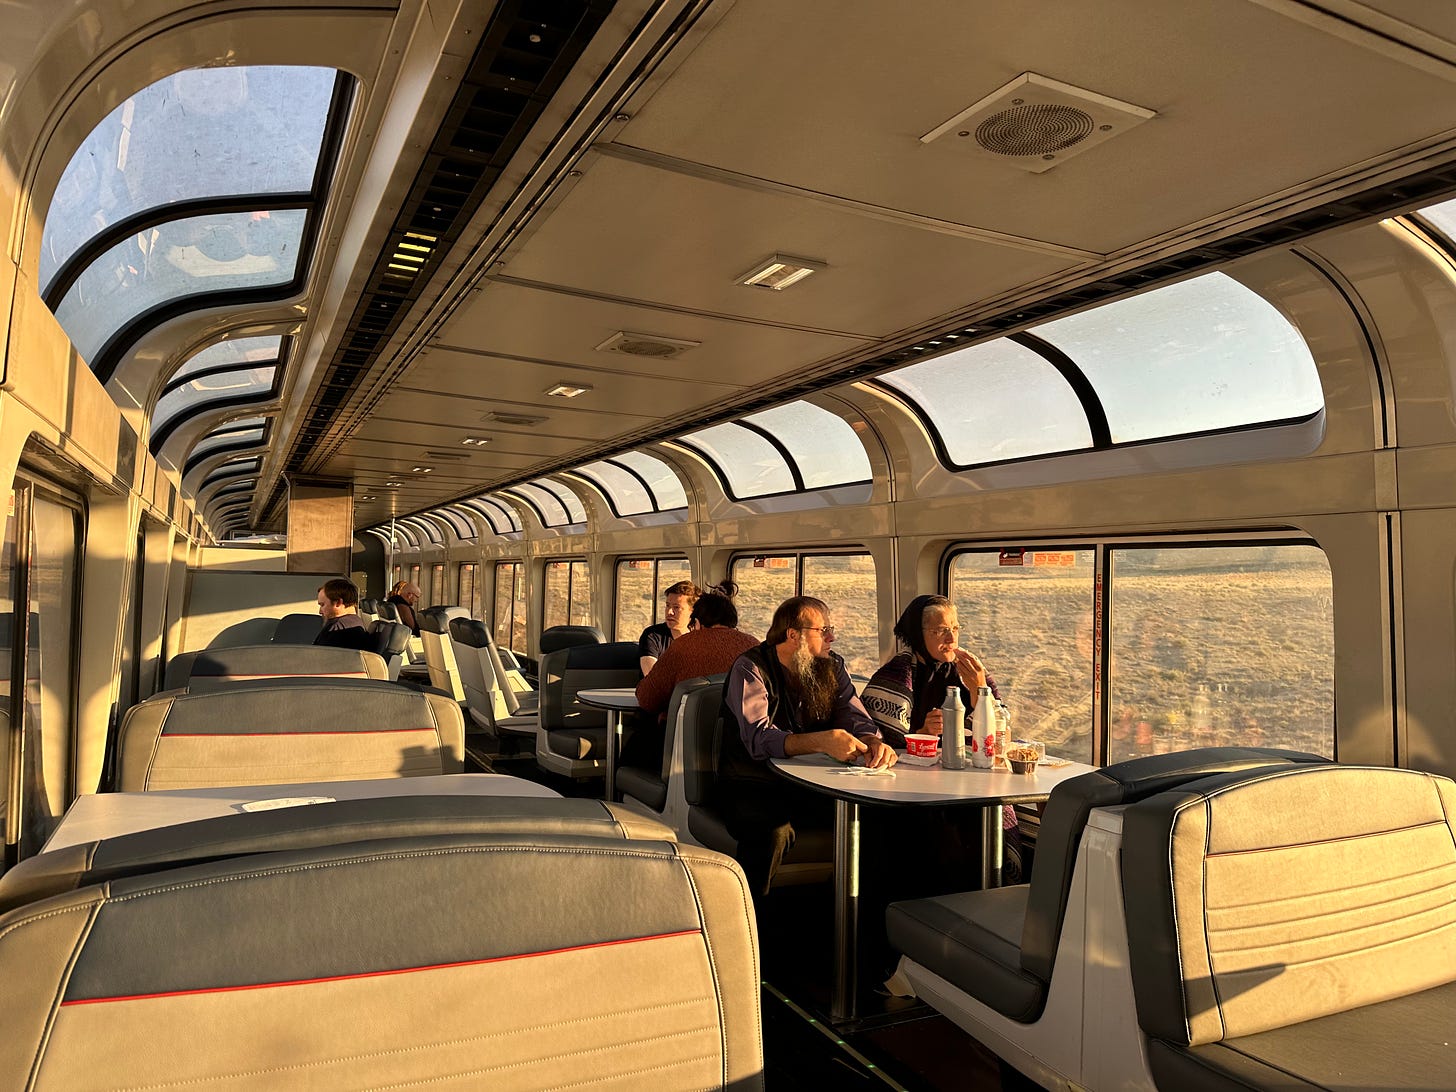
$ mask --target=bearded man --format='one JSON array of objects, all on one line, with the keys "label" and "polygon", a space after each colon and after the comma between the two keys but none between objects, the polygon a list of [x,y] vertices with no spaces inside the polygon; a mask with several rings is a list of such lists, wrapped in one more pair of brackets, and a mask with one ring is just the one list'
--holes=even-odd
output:
[{"label": "bearded man", "polygon": [[794,787],[767,769],[768,759],[822,753],[844,763],[856,762],[872,768],[892,766],[898,756],[885,742],[856,694],[843,660],[830,650],[835,636],[826,603],[803,595],[785,601],[776,610],[764,643],[738,657],[727,675],[723,695],[725,732],[712,802],[738,846],[736,854],[756,899],[766,894],[784,853],[795,840],[795,826],[831,826],[832,812],[829,799]]}]

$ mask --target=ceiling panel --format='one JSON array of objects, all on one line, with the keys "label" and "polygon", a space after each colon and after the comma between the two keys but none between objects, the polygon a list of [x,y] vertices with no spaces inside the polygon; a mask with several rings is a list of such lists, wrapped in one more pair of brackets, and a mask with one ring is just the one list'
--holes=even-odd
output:
[{"label": "ceiling panel", "polygon": [[[1053,0],[834,5],[838,17],[828,18],[823,6],[739,0],[720,25],[611,138],[617,141],[762,178],[963,223],[1097,251],[1122,248],[1456,127],[1456,87],[1442,79],[1252,3],[1206,0],[1159,4],[1128,0],[1075,5]],[[1160,116],[1039,176],[971,157],[944,139],[924,146],[918,138],[1026,70],[1157,111]]]},{"label": "ceiling panel", "polygon": [[[1063,255],[1033,252],[866,217],[800,197],[752,191],[616,159],[599,157],[589,164],[573,190],[517,253],[508,255],[504,272],[512,277],[728,315],[882,338],[1078,263]],[[783,291],[743,287],[736,278],[776,252],[826,262],[830,267]]]}]

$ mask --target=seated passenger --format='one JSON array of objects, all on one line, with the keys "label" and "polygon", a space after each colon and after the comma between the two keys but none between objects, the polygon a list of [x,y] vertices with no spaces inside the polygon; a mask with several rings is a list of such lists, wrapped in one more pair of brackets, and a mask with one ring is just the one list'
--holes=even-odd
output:
[{"label": "seated passenger", "polygon": [[422,591],[417,584],[406,581],[400,581],[392,589],[386,601],[394,605],[398,612],[400,622],[410,628],[412,635],[418,637],[420,633],[416,607],[422,597]]},{"label": "seated passenger", "polygon": [[639,639],[639,665],[643,676],[648,675],[657,661],[676,638],[683,636],[687,631],[690,611],[699,596],[699,589],[690,581],[681,581],[669,587],[664,593],[664,622],[644,628]]},{"label": "seated passenger", "polygon": [[941,707],[952,683],[960,688],[967,715],[973,711],[980,686],[990,686],[993,694],[1000,697],[980,658],[958,646],[960,630],[955,606],[944,596],[922,594],[904,609],[893,631],[902,648],[874,674],[863,690],[863,703],[889,743],[903,750],[906,734],[943,734]]},{"label": "seated passenger", "polygon": [[336,578],[328,581],[317,590],[319,612],[325,623],[312,644],[363,650],[372,647],[372,637],[358,612],[359,597],[357,587],[348,579]]},{"label": "seated passenger", "polygon": [[891,767],[897,759],[861,703],[842,659],[831,651],[834,634],[827,605],[814,597],[798,596],[785,601],[775,612],[765,642],[739,656],[729,671],[724,690],[724,738],[712,804],[739,845],[737,855],[756,899],[765,895],[785,851],[794,841],[796,824],[830,825],[832,814],[829,798],[793,786],[767,770],[768,759],[822,753],[842,762],[858,762],[873,768]]},{"label": "seated passenger", "polygon": [[[864,688],[862,701],[887,741],[903,749],[905,734],[943,735],[944,727],[941,707],[952,684],[960,688],[968,719],[972,713],[981,685],[989,686],[994,697],[1000,694],[979,657],[958,645],[960,629],[956,607],[942,595],[921,595],[904,609],[893,630],[902,649],[877,671]],[[927,859],[902,862],[901,876],[923,886],[899,888],[901,898],[940,893],[947,873],[967,876],[978,873],[979,820],[971,810],[939,809],[932,822],[936,829],[921,839],[901,839],[902,844],[925,847]],[[1022,875],[1019,826],[1013,806],[1004,804],[1001,815],[1004,834],[1002,880],[1008,884],[1019,883]]]},{"label": "seated passenger", "polygon": [[686,633],[672,643],[658,660],[651,672],[637,685],[636,694],[639,707],[647,712],[665,715],[673,691],[679,683],[689,679],[727,672],[737,657],[759,644],[753,637],[737,629],[738,613],[730,597],[737,588],[730,583],[704,593],[693,605]]}]

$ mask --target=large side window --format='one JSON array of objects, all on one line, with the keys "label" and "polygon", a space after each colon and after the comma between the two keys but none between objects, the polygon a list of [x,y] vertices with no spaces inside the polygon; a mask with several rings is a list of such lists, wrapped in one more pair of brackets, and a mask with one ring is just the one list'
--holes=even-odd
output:
[{"label": "large side window", "polygon": [[431,565],[431,573],[428,606],[438,606],[444,603],[446,593],[445,588],[446,565],[441,563]]},{"label": "large side window", "polygon": [[479,586],[477,580],[477,565],[473,563],[462,563],[459,567],[456,604],[469,610],[471,618],[479,619],[481,615],[481,599]]},{"label": "large side window", "polygon": [[3,557],[10,576],[4,673],[9,681],[6,756],[11,792],[18,786],[20,799],[6,799],[6,860],[38,851],[75,792],[72,751],[75,667],[75,624],[77,615],[82,514],[79,507],[19,479],[9,499]]},{"label": "large side window", "polygon": [[736,557],[732,566],[732,579],[738,586],[739,629],[761,639],[766,635],[774,612],[780,603],[798,593],[819,598],[829,606],[836,634],[832,649],[844,658],[850,673],[868,677],[878,668],[879,644],[875,565],[868,553],[824,554],[784,554]]},{"label": "large side window", "polygon": [[690,563],[684,558],[638,558],[619,560],[616,567],[614,614],[614,634],[617,641],[636,641],[644,629],[662,619],[662,592],[680,581],[691,579]]},{"label": "large side window", "polygon": [[1093,690],[1094,549],[1016,549],[958,553],[950,563],[948,596],[956,606],[962,631],[960,645],[982,657],[1012,715],[1016,735],[1043,740],[1054,754],[1087,762],[1092,758]]},{"label": "large side window", "polygon": [[1299,544],[1113,549],[1112,554],[1108,761],[1210,745],[1280,746],[1332,756],[1334,713],[1332,582],[1327,559],[1317,546]]},{"label": "large side window", "polygon": [[552,561],[546,563],[543,588],[543,630],[568,624],[571,569],[571,561]]},{"label": "large side window", "polygon": [[[493,632],[497,644],[515,650],[524,651],[524,617],[525,593],[521,562],[498,562],[495,567],[495,587],[493,621]],[[519,641],[515,636],[518,628],[521,634]]]}]

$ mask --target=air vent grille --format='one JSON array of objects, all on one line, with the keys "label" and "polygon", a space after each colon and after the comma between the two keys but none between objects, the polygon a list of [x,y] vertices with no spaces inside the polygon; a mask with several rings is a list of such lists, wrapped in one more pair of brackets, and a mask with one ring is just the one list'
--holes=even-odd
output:
[{"label": "air vent grille", "polygon": [[1065,149],[1087,138],[1094,131],[1094,121],[1091,115],[1080,109],[1058,104],[1036,104],[1019,106],[993,114],[976,127],[973,137],[980,146],[996,154],[1014,156],[1040,155]]},{"label": "air vent grille", "polygon": [[597,346],[596,350],[634,356],[661,359],[674,359],[691,349],[698,347],[701,342],[675,339],[655,335],[620,331]]}]

